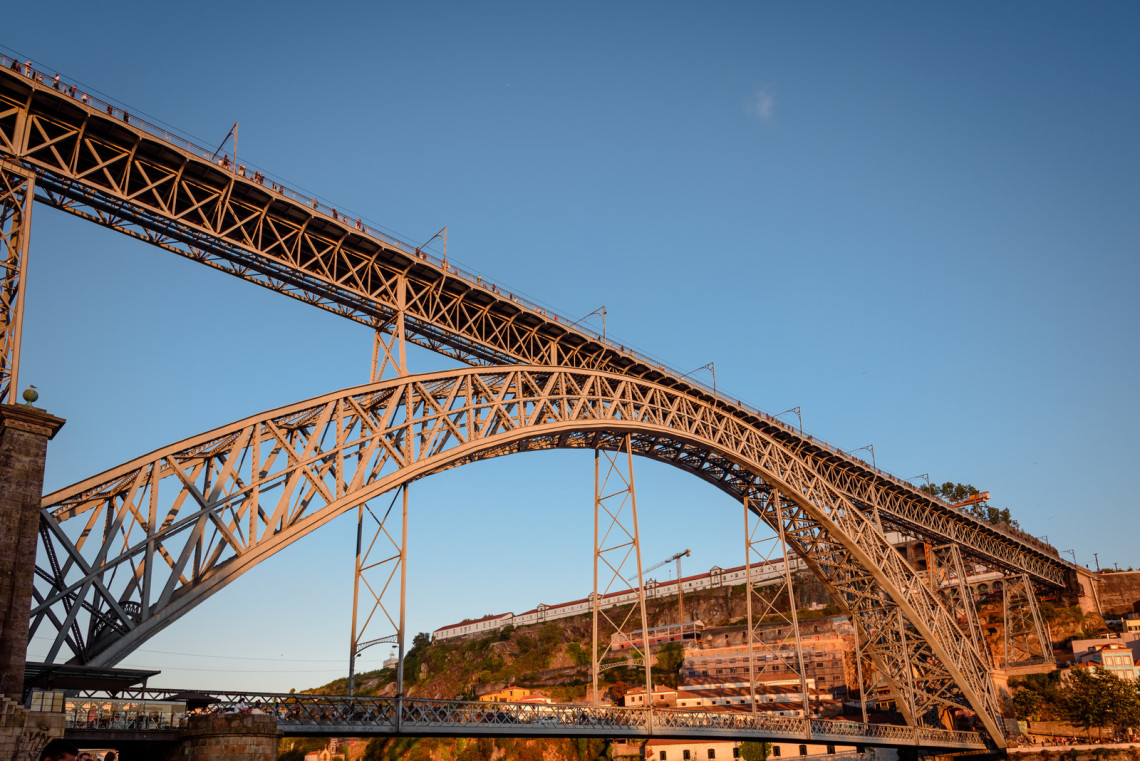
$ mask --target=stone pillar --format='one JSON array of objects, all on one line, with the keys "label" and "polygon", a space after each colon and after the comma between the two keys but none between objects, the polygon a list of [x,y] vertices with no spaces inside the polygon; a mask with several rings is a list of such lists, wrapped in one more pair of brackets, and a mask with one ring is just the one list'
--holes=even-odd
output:
[{"label": "stone pillar", "polygon": [[34,570],[47,443],[66,421],[31,406],[0,404],[0,758],[38,758],[38,751],[50,737],[62,735],[63,715],[27,712],[21,706]]},{"label": "stone pillar", "polygon": [[190,716],[182,735],[181,744],[166,758],[184,761],[275,761],[278,755],[278,745],[282,732],[278,730],[275,718],[266,714],[241,713],[237,714],[215,714]]}]

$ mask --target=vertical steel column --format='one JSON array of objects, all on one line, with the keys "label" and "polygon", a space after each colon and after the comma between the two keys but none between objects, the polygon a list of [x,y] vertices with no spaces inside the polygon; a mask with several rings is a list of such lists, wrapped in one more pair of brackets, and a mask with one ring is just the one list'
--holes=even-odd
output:
[{"label": "vertical steel column", "polygon": [[400,602],[399,619],[397,635],[398,639],[398,651],[397,696],[402,699],[404,695],[403,685],[404,673],[406,602],[407,541],[408,511],[408,488],[406,484],[403,488],[400,555]]},{"label": "vertical steel column", "polygon": [[868,720],[866,704],[866,686],[863,675],[862,664],[863,660],[859,625],[855,623],[855,652],[856,660],[857,678],[859,685],[862,720],[863,724],[867,724]]},{"label": "vertical steel column", "polygon": [[753,585],[751,572],[752,538],[753,532],[750,519],[752,515],[750,507],[752,499],[748,497],[743,500],[744,514],[744,531],[746,561],[745,565],[746,579],[746,624],[748,633],[747,640],[751,710],[754,715],[758,713],[755,687],[756,682],[755,665],[753,613],[752,609]]},{"label": "vertical steel column", "polygon": [[[408,488],[406,484],[396,493],[382,518],[377,518],[368,505],[363,503],[358,509],[357,549],[355,565],[351,638],[350,644],[348,693],[353,696],[355,687],[355,658],[364,650],[377,644],[394,643],[398,646],[397,679],[398,694],[402,694],[405,629],[404,619],[405,613],[407,552],[407,516]],[[365,641],[363,635],[378,610],[395,633]],[[358,628],[358,614],[361,582],[372,597],[372,605],[366,618]],[[394,538],[390,523],[396,499],[401,496],[403,501],[399,539]],[[385,596],[393,586],[397,571],[399,572],[399,613],[394,615],[391,604],[385,604]],[[376,529],[367,547],[362,546],[364,513],[376,522]],[[389,549],[385,557],[370,563],[370,557],[382,535],[386,539]],[[381,570],[377,575],[379,591],[369,582],[368,573]]]},{"label": "vertical steel column", "polygon": [[598,691],[599,671],[600,660],[598,636],[599,600],[598,596],[599,536],[599,509],[600,495],[599,450],[595,450],[594,472],[595,490],[593,517],[594,528],[593,554],[593,583],[591,596],[592,626],[591,665],[593,705],[600,706],[600,699]]},{"label": "vertical steel column", "polygon": [[653,728],[652,696],[651,653],[650,637],[645,604],[645,589],[643,575],[643,568],[640,547],[639,527],[633,469],[631,437],[628,433],[625,437],[625,447],[627,455],[628,473],[628,486],[632,508],[632,515],[634,535],[634,549],[636,560],[638,584],[638,605],[640,609],[642,630],[643,661],[647,691],[647,728],[651,733]]},{"label": "vertical steel column", "polygon": [[[380,381],[390,366],[394,371],[397,378],[407,375],[405,344],[406,332],[405,313],[407,288],[405,279],[401,277],[397,280],[396,299],[397,311],[392,321],[385,326],[377,326],[374,335],[370,377],[371,382]],[[389,339],[384,341],[384,327],[389,329]]]},{"label": "vertical steel column", "polygon": [[[364,514],[366,508],[375,521],[375,517],[365,503],[358,506],[356,548],[349,666],[348,695],[354,695],[355,659],[362,650],[375,644],[392,641],[391,636],[361,643],[360,638],[378,606],[392,624],[392,617],[382,602],[382,598],[390,583],[395,570],[395,566],[378,596],[363,576],[367,570],[396,561],[400,571],[400,600],[399,623],[395,625],[398,650],[398,695],[402,695],[406,574],[407,484],[400,489],[403,496],[402,536],[398,546],[384,526],[395,503],[390,504],[383,520],[377,520],[377,529],[363,558],[361,556]],[[379,382],[390,367],[398,378],[407,375],[405,347],[405,319],[406,279],[399,278],[396,297],[398,311],[390,327],[390,338],[385,342],[382,327],[375,329],[370,374],[370,382]],[[370,566],[365,565],[368,556],[382,532],[397,550],[397,556],[390,556]],[[362,579],[374,599],[373,606],[363,626],[357,631],[360,586]]]},{"label": "vertical steel column", "polygon": [[969,637],[985,662],[992,668],[993,659],[981,629],[973,601],[973,597],[966,582],[965,566],[958,545],[951,544],[933,547],[929,552],[927,572],[933,588],[948,605],[955,620],[965,619],[964,633]]},{"label": "vertical steel column", "polygon": [[361,552],[364,504],[362,502],[358,507],[358,512],[354,572],[353,598],[351,620],[350,649],[348,672],[347,696],[354,697],[355,677],[355,663],[359,643],[357,627],[358,605],[362,563]]},{"label": "vertical steel column", "polygon": [[1032,583],[1027,574],[1008,576],[1003,579],[1004,641],[1005,667],[1052,661],[1052,651],[1047,639]]},{"label": "vertical steel column", "polygon": [[[593,556],[594,585],[592,595],[592,680],[595,706],[600,702],[598,684],[602,661],[610,652],[612,643],[602,648],[599,641],[599,624],[601,619],[615,630],[616,639],[627,643],[631,651],[641,655],[645,676],[648,725],[652,730],[652,687],[650,650],[635,487],[633,476],[632,441],[627,433],[613,456],[605,450],[595,449],[594,549]],[[634,613],[632,608],[621,621],[612,620],[602,607],[602,598],[618,584],[623,590],[627,582],[623,570],[632,555],[637,567],[637,599],[641,625],[640,640],[624,632]],[[609,581],[603,589],[600,584],[599,569],[602,563],[610,571]],[[603,478],[600,467],[600,458],[603,454],[610,463]],[[610,520],[603,533],[599,519],[603,510]],[[632,528],[626,526],[623,516],[628,503]],[[612,491],[608,491],[610,481],[615,475],[620,485]],[[625,476],[619,463],[623,449],[625,456]],[[615,564],[608,559],[611,553],[619,557]]]},{"label": "vertical steel column", "polygon": [[0,161],[0,343],[0,403],[17,404],[19,365],[31,225],[31,215],[34,196],[34,175],[21,167],[8,161]]},{"label": "vertical steel column", "polygon": [[[905,665],[907,699],[908,703],[907,714],[912,717],[913,725],[916,729],[920,724],[920,718],[917,711],[917,704],[914,679],[914,670],[910,665]],[[900,608],[896,608],[896,624],[898,628],[904,663],[909,663],[909,655],[910,651],[907,643],[906,620]]]},{"label": "vertical steel column", "polygon": [[803,700],[803,706],[805,721],[805,734],[807,739],[811,740],[810,701],[807,683],[806,670],[804,665],[802,640],[798,624],[798,614],[790,568],[790,559],[788,555],[783,514],[782,502],[779,492],[773,492],[776,499],[775,507],[777,516],[778,532],[781,549],[784,559],[784,574],[791,614]]},{"label": "vertical steel column", "polygon": [[[805,732],[810,740],[810,698],[802,650],[803,646],[798,624],[798,615],[791,573],[791,565],[786,538],[784,513],[779,492],[773,489],[760,500],[745,498],[746,604],[750,693],[754,712],[756,712],[757,653],[759,644],[772,657],[760,671],[767,671],[769,662],[774,667],[780,664],[799,673],[805,720]],[[769,615],[777,615],[791,625],[792,638],[783,637],[773,644],[756,637],[757,618],[761,621]],[[752,573],[753,555],[768,568],[778,561],[782,564],[782,581],[757,585]],[[760,528],[769,526],[759,516],[766,513],[776,524],[776,536],[757,537]],[[779,610],[777,604],[782,594],[787,596],[788,613]],[[768,597],[762,597],[756,590],[761,587],[776,587]],[[754,600],[761,602],[762,612],[757,617],[754,607]],[[756,510],[752,509],[753,502],[761,502]]]}]

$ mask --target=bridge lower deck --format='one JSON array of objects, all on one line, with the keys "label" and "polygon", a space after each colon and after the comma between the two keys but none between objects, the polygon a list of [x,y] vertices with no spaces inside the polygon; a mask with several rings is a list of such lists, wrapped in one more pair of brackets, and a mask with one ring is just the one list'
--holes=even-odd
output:
[{"label": "bridge lower deck", "polygon": [[[735,740],[805,742],[848,745],[957,750],[986,750],[985,737],[975,732],[745,712],[603,707],[560,704],[498,703],[392,698],[225,693],[201,713],[259,713],[275,718],[278,729],[288,736],[371,737],[492,737]],[[68,735],[77,740],[137,740],[178,730],[186,717],[177,718],[174,725],[149,719],[143,703],[136,713],[95,709],[86,706],[68,715]],[[99,698],[75,699],[97,702]]]}]

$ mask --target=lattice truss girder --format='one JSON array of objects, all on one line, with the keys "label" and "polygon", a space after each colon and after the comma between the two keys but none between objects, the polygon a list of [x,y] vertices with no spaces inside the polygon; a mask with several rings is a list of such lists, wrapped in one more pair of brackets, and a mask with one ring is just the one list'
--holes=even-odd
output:
[{"label": "lattice truss girder", "polygon": [[[223,169],[205,158],[141,131],[52,89],[3,69],[0,74],[11,85],[0,92],[0,158],[9,157],[37,172],[37,197],[48,204],[313,305],[384,331],[405,331],[406,340],[470,364],[535,363],[601,369],[684,387],[684,378],[670,377],[668,370],[601,342],[486,285],[468,282],[393,242],[368,236],[343,219],[333,219],[259,183]],[[902,484],[886,479],[761,417],[732,408],[793,448],[800,457],[861,508],[877,508],[888,522],[912,530],[936,543],[956,542],[988,564],[1031,575],[1036,581],[1059,587],[1066,584],[1064,564]]]},{"label": "lattice truss girder", "polygon": [[[970,703],[998,737],[996,705],[987,670],[938,599],[871,522],[802,461],[759,430],[701,400],[672,389],[611,374],[561,368],[524,367],[472,369],[401,378],[333,394],[257,416],[174,445],[46,497],[43,504],[44,540],[32,618],[33,637],[42,625],[55,639],[49,659],[55,660],[65,645],[76,659],[109,665],[252,565],[367,499],[427,474],[471,461],[532,448],[566,447],[617,448],[629,433],[634,452],[670,463],[706,479],[737,498],[759,500],[775,487],[797,505],[786,526],[788,541],[874,639],[873,615],[889,600],[897,604],[916,633],[906,653],[919,708],[934,702]],[[897,681],[903,681],[901,655],[890,668]]]},{"label": "lattice truss girder", "polygon": [[[839,605],[850,616],[863,645],[863,652],[873,663],[874,673],[901,714],[911,723],[936,723],[938,708],[969,708],[967,698],[956,685],[944,662],[903,615],[903,611],[870,570],[862,565],[844,545],[835,532],[829,532],[802,506],[787,500],[751,500],[754,509],[762,509],[766,522],[777,525],[782,512],[786,540],[824,580]],[[986,691],[988,672],[975,670],[975,688]],[[904,565],[893,569],[897,577],[905,574],[910,567]],[[866,521],[869,531],[876,533],[870,521]]]},{"label": "lattice truss girder", "polygon": [[852,502],[870,512],[878,511],[886,528],[912,534],[934,544],[956,544],[971,557],[979,559],[987,565],[1029,573],[1035,578],[1053,587],[1065,587],[1065,570],[1059,562],[1038,552],[1026,552],[1020,541],[960,511],[936,503],[910,487],[879,478],[869,478],[863,469],[829,451],[800,442],[795,450]]}]

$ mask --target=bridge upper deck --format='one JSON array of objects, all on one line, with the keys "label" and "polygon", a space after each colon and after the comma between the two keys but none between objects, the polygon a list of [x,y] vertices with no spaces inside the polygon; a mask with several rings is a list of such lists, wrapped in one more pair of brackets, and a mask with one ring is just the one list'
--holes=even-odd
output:
[{"label": "bridge upper deck", "polygon": [[322,200],[304,196],[271,177],[217,157],[215,153],[78,90],[67,83],[0,55],[0,160],[35,172],[38,200],[377,329],[389,330],[402,321],[407,340],[470,364],[548,364],[610,371],[702,395],[728,415],[748,421],[823,472],[861,509],[877,510],[884,523],[939,543],[952,542],[987,564],[1030,575],[1036,582],[1060,588],[1069,582],[1073,568],[1051,547],[1027,535],[988,524],[918,490],[914,486],[657,361],[509,292],[506,288],[341,213]]}]

